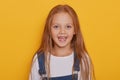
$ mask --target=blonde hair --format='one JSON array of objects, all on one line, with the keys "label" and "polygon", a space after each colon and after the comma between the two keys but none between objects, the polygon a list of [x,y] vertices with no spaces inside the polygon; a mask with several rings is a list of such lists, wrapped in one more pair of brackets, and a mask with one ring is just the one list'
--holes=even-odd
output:
[{"label": "blonde hair", "polygon": [[[72,40],[71,42],[71,46],[75,48],[74,49],[78,58],[80,61],[80,67],[81,79],[79,80],[83,79],[81,80],[93,80],[94,76],[94,74],[93,65],[89,55],[88,54],[87,50],[86,50],[82,34],[80,28],[78,17],[76,13],[73,8],[68,5],[58,5],[54,7],[53,7],[49,14],[48,15],[47,19],[46,20],[44,31],[43,33],[41,45],[37,52],[38,54],[41,50],[42,51],[44,52],[46,56],[45,58],[45,62],[47,70],[48,75],[50,72],[50,68],[49,63],[50,65],[50,59],[49,61],[50,57],[49,58],[48,53],[51,53],[51,51],[53,47],[53,42],[51,36],[51,30],[50,28],[54,15],[60,12],[64,12],[69,14],[73,20],[74,27],[75,31],[75,35],[74,35]],[[50,77],[50,75],[47,76]],[[48,56],[48,59],[47,57]]]}]

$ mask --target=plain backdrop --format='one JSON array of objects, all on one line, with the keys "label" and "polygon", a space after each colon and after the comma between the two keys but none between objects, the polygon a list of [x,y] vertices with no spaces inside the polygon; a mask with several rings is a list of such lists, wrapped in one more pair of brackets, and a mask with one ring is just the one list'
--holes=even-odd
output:
[{"label": "plain backdrop", "polygon": [[0,3],[0,80],[28,80],[28,77],[30,69],[32,58],[38,48],[39,48],[43,30],[46,18],[49,12],[55,5],[60,4],[68,4],[75,9],[75,10],[78,15],[80,23],[81,28],[85,42],[86,47],[92,59],[94,66],[96,78],[98,80],[120,80],[120,4],[119,6],[120,2],[119,0],[1,0]]}]

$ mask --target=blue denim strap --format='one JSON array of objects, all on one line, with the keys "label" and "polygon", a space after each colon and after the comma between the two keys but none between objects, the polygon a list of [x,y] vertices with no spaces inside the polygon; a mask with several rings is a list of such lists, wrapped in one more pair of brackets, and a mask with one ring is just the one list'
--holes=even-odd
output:
[{"label": "blue denim strap", "polygon": [[[37,54],[38,58],[39,66],[39,73],[42,77],[42,80],[47,80],[46,72],[45,67],[45,59],[44,52],[41,52]],[[80,70],[80,66],[79,68],[80,61],[77,57],[75,53],[74,54],[74,66],[73,64],[74,69],[73,76],[73,80],[78,80],[78,73]]]},{"label": "blue denim strap", "polygon": [[46,72],[45,67],[45,56],[43,52],[41,52],[37,54],[38,58],[39,70],[39,74],[41,75],[42,79],[43,80],[47,80]]},{"label": "blue denim strap", "polygon": [[78,72],[80,71],[80,67],[79,63],[80,65],[80,60],[78,58],[76,53],[74,53],[74,65],[72,66],[74,66],[73,79],[74,80],[78,80]]}]

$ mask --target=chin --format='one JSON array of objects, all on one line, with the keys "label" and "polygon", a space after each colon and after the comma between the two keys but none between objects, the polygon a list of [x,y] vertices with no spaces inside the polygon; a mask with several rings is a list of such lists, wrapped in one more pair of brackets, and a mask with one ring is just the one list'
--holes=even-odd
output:
[{"label": "chin", "polygon": [[56,45],[60,48],[64,48],[68,46],[68,44],[64,44],[60,43]]}]

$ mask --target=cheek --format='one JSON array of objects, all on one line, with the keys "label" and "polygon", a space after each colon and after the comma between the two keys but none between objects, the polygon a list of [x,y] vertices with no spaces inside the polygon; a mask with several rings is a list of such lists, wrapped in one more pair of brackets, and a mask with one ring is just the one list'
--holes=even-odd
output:
[{"label": "cheek", "polygon": [[75,33],[76,32],[72,31],[68,33],[69,38],[72,39],[75,34]]},{"label": "cheek", "polygon": [[51,34],[52,38],[56,38],[57,36],[57,32],[53,30],[53,32],[51,29]]},{"label": "cheek", "polygon": [[73,34],[74,36],[75,32],[74,30],[70,30],[69,32],[68,30],[68,34],[72,36]]}]

